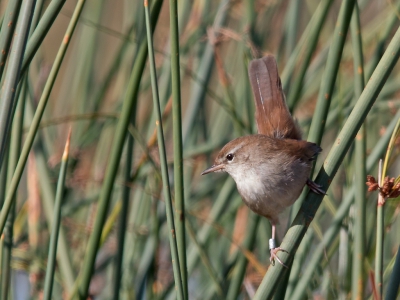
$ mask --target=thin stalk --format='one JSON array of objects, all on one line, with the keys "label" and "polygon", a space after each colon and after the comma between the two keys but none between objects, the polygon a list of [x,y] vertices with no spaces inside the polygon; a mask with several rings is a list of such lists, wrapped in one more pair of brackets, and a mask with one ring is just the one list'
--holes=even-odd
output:
[{"label": "thin stalk", "polygon": [[318,96],[317,105],[315,109],[308,137],[308,140],[317,144],[321,143],[326,121],[335,84],[343,49],[347,34],[355,1],[353,0],[344,0],[341,6],[336,27],[331,47],[330,46],[327,63],[322,80]]},{"label": "thin stalk", "polygon": [[61,207],[63,198],[63,194],[65,186],[65,182],[69,155],[69,151],[71,135],[71,131],[70,129],[62,158],[61,165],[57,187],[54,209],[52,228],[49,245],[49,251],[47,263],[45,282],[44,289],[44,295],[43,299],[48,300],[52,299],[52,294],[54,277],[57,251],[58,237],[60,228],[61,218]]},{"label": "thin stalk", "polygon": [[[384,199],[382,195],[378,192],[377,211],[377,226],[376,233],[377,231],[376,241],[375,264],[375,287],[378,293],[379,299],[382,299],[383,293],[383,250],[384,244],[383,246],[384,240],[384,212],[383,214],[384,206]],[[384,185],[383,184],[382,167],[382,160],[379,161],[378,181],[380,186]]]},{"label": "thin stalk", "polygon": [[[122,192],[122,205],[121,214],[119,218],[118,237],[118,244],[114,275],[113,292],[113,299],[118,300],[119,298],[122,273],[123,254],[124,250],[126,229],[128,226],[127,222],[128,222],[129,203],[130,195],[131,188],[126,184],[124,184]],[[126,164],[124,172],[124,182],[127,183],[130,181],[133,159],[133,152],[134,140],[132,136],[128,135],[127,139],[126,160]]]},{"label": "thin stalk", "polygon": [[45,86],[36,111],[29,131],[26,138],[16,169],[9,187],[3,208],[0,213],[0,233],[2,233],[9,212],[25,166],[31,148],[39,127],[40,122],[47,104],[51,92],[59,70],[72,36],[84,4],[86,0],[78,0],[75,10],[70,22],[63,40],[56,57]]},{"label": "thin stalk", "polygon": [[[355,199],[355,204],[356,216],[354,220],[355,224],[354,233],[354,242],[352,274],[352,300],[356,299],[360,300],[364,299],[364,263],[366,239],[366,235],[365,231],[366,225],[366,186],[365,182],[366,176],[366,127],[364,123],[361,128],[356,137],[355,144],[355,156],[354,161],[355,171],[354,176],[356,188]],[[355,100],[359,98],[364,88],[364,71],[363,54],[360,21],[358,3],[355,4],[351,23],[351,33],[354,57],[354,76],[355,82],[354,89],[354,94]]]},{"label": "thin stalk", "polygon": [[[175,229],[172,199],[170,189],[168,170],[165,145],[163,131],[162,118],[159,97],[153,45],[152,36],[152,28],[150,22],[150,18],[148,6],[148,2],[145,0],[144,4],[146,20],[147,38],[152,86],[153,100],[153,104],[156,115],[156,121],[158,144],[159,148],[163,187],[165,201],[167,220],[170,232],[169,237],[174,275],[175,283],[177,290],[178,299],[187,299],[187,282],[182,280],[186,277],[186,268],[182,270],[181,258],[177,244],[175,233]],[[178,64],[178,78],[176,78],[177,75],[172,72],[173,89],[175,89],[175,93],[180,93],[179,84],[175,81],[179,79],[179,61]],[[180,141],[174,143],[174,149],[176,153],[176,146],[180,147],[180,151],[182,150],[182,146],[179,127],[178,130],[179,137],[175,136],[177,133],[174,127],[174,141],[177,137]],[[174,104],[180,106],[180,96],[175,94],[174,98],[176,98]],[[173,47],[171,49],[172,53],[179,55],[178,50]],[[180,108],[178,108],[178,112],[174,112],[179,114],[174,116],[174,118],[180,116]],[[172,67],[176,66],[176,61],[171,60]],[[186,253],[184,250],[182,258],[186,261]],[[171,46],[175,43],[175,38],[171,38]],[[177,243],[186,241],[185,240],[181,235],[181,240]],[[180,124],[180,117],[178,120],[174,119],[174,123],[179,122]],[[184,213],[178,211],[176,217]],[[180,158],[180,164],[182,164],[182,158]],[[182,180],[182,176],[178,178],[178,180]],[[172,17],[177,18],[174,14]],[[177,9],[172,7],[169,9]],[[174,35],[178,35],[177,31]],[[175,102],[179,100],[179,104]],[[179,166],[175,166],[175,168],[179,168]],[[184,189],[181,185],[180,189]],[[184,235],[184,231],[180,233]],[[170,56],[174,57],[175,55]]]},{"label": "thin stalk", "polygon": [[[320,184],[324,190],[327,190],[349,148],[366,117],[399,57],[400,53],[400,29],[398,29],[373,74],[368,84],[363,91],[355,106],[340,132],[315,180],[317,184]],[[322,196],[309,192],[306,199],[286,235],[281,245],[282,248],[287,250],[290,254],[282,253],[279,256],[283,263],[288,264],[294,254],[306,231],[322,200]],[[263,299],[272,297],[275,288],[278,280],[282,277],[287,268],[278,265],[269,269],[256,293],[254,299]],[[301,297],[302,293],[294,293],[297,297]]]},{"label": "thin stalk", "polygon": [[26,0],[21,8],[18,25],[16,29],[13,46],[13,51],[11,52],[3,86],[1,87],[0,102],[0,168],[2,164],[11,127],[15,105],[14,103],[15,93],[19,80],[21,65],[26,45],[26,42],[28,38],[31,21],[35,6],[35,0]]},{"label": "thin stalk", "polygon": [[14,34],[15,26],[17,23],[18,16],[21,5],[22,0],[13,0],[8,2],[7,6],[2,23],[0,34],[0,49],[2,50],[0,53],[0,80],[2,77],[3,73],[6,62],[8,56],[12,38]]},{"label": "thin stalk", "polygon": [[[186,247],[185,220],[185,200],[184,196],[183,165],[182,125],[181,104],[180,70],[179,39],[178,17],[177,0],[170,0],[170,26],[171,66],[172,102],[173,132],[174,156],[174,187],[175,209],[175,215],[176,237],[178,249],[179,262],[184,298],[188,300],[187,266]],[[158,92],[158,88],[155,75],[155,67],[153,62],[154,73],[152,77],[153,97],[157,97],[157,101],[159,108],[157,114],[157,118],[160,123],[159,129],[161,133],[161,115]],[[149,30],[147,30],[148,39],[150,39]]]},{"label": "thin stalk", "polygon": [[[78,291],[80,299],[86,299],[97,253],[106,216],[111,198],[114,182],[116,177],[128,127],[132,114],[137,113],[133,110],[136,106],[140,82],[143,72],[147,55],[147,42],[143,41],[140,47],[129,81],[122,108],[120,117],[115,134],[109,162],[108,163],[104,181],[98,203],[97,212],[92,232],[88,244],[82,270],[79,279],[79,284]],[[155,28],[163,0],[157,0],[153,6],[152,24],[152,28]]]}]

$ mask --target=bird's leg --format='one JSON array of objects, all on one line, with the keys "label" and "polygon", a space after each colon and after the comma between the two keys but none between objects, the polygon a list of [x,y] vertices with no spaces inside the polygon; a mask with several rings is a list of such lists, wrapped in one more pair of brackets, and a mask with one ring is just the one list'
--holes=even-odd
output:
[{"label": "bird's leg", "polygon": [[276,229],[276,225],[271,223],[272,227],[272,237],[273,238],[269,239],[270,259],[270,263],[273,265],[275,265],[275,259],[283,266],[287,268],[287,266],[281,261],[277,255],[278,252],[281,251],[288,253],[288,252],[280,247],[276,247],[275,234]]}]

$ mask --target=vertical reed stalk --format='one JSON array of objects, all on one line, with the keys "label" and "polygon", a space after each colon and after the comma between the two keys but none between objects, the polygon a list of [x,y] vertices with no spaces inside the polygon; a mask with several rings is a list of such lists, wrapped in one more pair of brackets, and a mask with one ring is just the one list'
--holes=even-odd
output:
[{"label": "vertical reed stalk", "polygon": [[[382,195],[378,192],[377,211],[377,232],[376,241],[375,264],[375,287],[380,300],[382,299],[383,293],[383,253],[384,231],[384,211],[383,213],[384,205],[384,199]],[[380,186],[384,185],[383,184],[382,171],[382,158],[379,162],[378,181]]]},{"label": "vertical reed stalk", "polygon": [[[188,299],[187,270],[186,245],[185,222],[185,201],[184,197],[183,166],[182,124],[181,107],[180,67],[178,17],[177,0],[169,0],[170,6],[170,35],[171,57],[171,73],[172,95],[173,102],[172,106],[173,124],[174,159],[174,188],[175,210],[175,215],[176,237],[178,249],[179,263],[183,289],[184,299]],[[152,92],[157,92],[157,103],[159,103],[158,96],[158,88]],[[161,121],[161,111],[157,116],[160,123]]]},{"label": "vertical reed stalk", "polygon": [[[352,274],[352,300],[356,299],[360,300],[364,299],[364,261],[366,249],[365,237],[366,219],[366,187],[365,183],[366,175],[366,127],[364,123],[358,133],[355,140],[354,176],[357,190],[355,194],[355,207],[354,244]],[[355,85],[354,98],[358,100],[364,88],[364,71],[363,54],[360,21],[358,3],[355,4],[351,23],[351,33],[354,57],[354,73]]]},{"label": "vertical reed stalk", "polygon": [[62,203],[66,177],[69,154],[70,143],[71,137],[71,130],[70,128],[65,146],[64,152],[62,158],[61,165],[57,187],[54,209],[52,230],[50,238],[49,250],[45,280],[44,291],[44,295],[43,299],[48,300],[52,300],[52,294],[54,278],[56,259],[57,250],[58,238],[61,222],[61,209]]},{"label": "vertical reed stalk", "polygon": [[118,234],[118,241],[117,256],[116,256],[113,287],[113,299],[117,300],[119,299],[122,274],[123,255],[124,251],[125,241],[125,237],[128,219],[130,192],[131,188],[127,185],[130,180],[133,160],[133,153],[134,139],[130,134],[127,138],[126,160],[125,164],[126,164],[124,172],[124,183],[122,194],[122,205],[121,212],[119,217]]},{"label": "vertical reed stalk", "polygon": [[[187,299],[187,287],[184,287],[186,283],[182,281],[184,277],[186,280],[186,269],[182,270],[181,262],[179,254],[179,250],[176,239],[173,209],[169,180],[166,154],[162,123],[162,119],[159,98],[157,79],[155,65],[153,43],[151,34],[152,30],[149,13],[148,4],[147,0],[145,0],[144,3],[146,20],[147,34],[147,40],[149,56],[153,98],[153,104],[156,115],[156,121],[158,143],[159,149],[163,184],[164,196],[166,204],[166,212],[168,224],[170,232],[169,236],[174,276],[178,299]],[[177,81],[176,74],[172,72],[173,83],[175,79]],[[180,144],[180,150],[174,149],[174,151],[182,151],[182,144],[178,142],[178,147]],[[180,124],[180,119],[174,119],[174,123],[179,122]],[[178,53],[172,50],[173,55],[172,56],[178,55]],[[176,101],[180,101],[180,95],[174,95],[178,98]],[[179,83],[175,83],[175,89],[179,87]],[[172,38],[171,45],[174,44],[174,38]],[[182,258],[186,260],[185,252],[183,252],[184,256]],[[172,66],[174,66],[176,62],[172,61]],[[178,81],[179,79],[179,65],[178,67]],[[178,217],[180,215],[178,210],[177,215]],[[174,135],[174,139],[179,137]],[[182,157],[180,162],[182,165]],[[174,105],[177,105],[175,101]],[[178,117],[175,114],[174,117]],[[175,168],[179,168],[177,165]],[[181,180],[183,178],[177,178]],[[180,233],[184,234],[184,231]],[[174,91],[180,93],[179,91]],[[179,114],[180,109],[178,109]]]}]

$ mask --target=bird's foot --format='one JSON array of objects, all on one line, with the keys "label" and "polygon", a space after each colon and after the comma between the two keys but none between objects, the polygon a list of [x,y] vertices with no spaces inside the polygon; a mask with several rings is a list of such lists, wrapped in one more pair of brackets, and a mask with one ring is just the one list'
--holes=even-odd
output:
[{"label": "bird's foot", "polygon": [[269,240],[270,256],[270,261],[271,265],[275,266],[275,259],[283,266],[286,268],[288,268],[280,259],[277,255],[278,252],[280,251],[288,253],[289,252],[280,247],[276,247],[274,238]]},{"label": "bird's foot", "polygon": [[307,179],[306,183],[307,185],[310,189],[313,192],[320,195],[326,195],[326,193],[322,188],[322,186],[317,184],[311,180],[309,179]]}]

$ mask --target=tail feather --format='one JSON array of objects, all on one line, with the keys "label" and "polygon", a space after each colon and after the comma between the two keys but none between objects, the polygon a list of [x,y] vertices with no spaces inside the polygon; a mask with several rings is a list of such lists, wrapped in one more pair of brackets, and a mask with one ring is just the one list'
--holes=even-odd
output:
[{"label": "tail feather", "polygon": [[256,120],[258,128],[258,133],[277,138],[301,139],[301,133],[297,125],[293,119],[287,107],[281,83],[275,58],[271,55],[267,55],[262,58],[251,61],[249,65],[249,76],[254,96],[256,111]]}]

